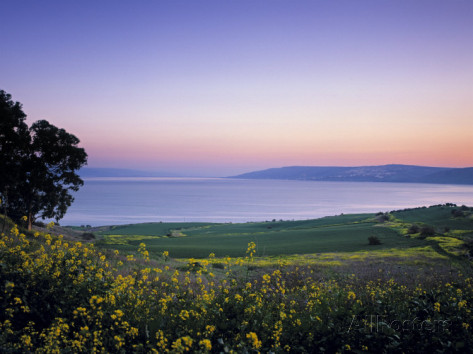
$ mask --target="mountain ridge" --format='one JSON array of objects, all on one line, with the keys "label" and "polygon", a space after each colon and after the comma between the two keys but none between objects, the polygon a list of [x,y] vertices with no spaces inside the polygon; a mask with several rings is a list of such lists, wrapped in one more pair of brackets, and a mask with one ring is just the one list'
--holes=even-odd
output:
[{"label": "mountain ridge", "polygon": [[387,165],[346,167],[332,166],[289,166],[255,171],[233,176],[231,178],[254,179],[272,179],[293,180],[326,181],[379,182],[451,184],[460,184],[473,185],[473,167],[459,168],[437,167],[395,164],[389,164]]}]

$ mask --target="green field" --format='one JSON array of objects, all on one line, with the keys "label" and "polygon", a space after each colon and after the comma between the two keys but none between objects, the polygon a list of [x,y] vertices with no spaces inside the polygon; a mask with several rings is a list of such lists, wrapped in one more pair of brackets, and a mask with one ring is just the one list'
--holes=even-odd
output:
[{"label": "green field", "polygon": [[[440,252],[451,251],[456,255],[466,239],[473,235],[473,219],[468,208],[461,217],[454,217],[452,211],[457,208],[450,206],[436,206],[427,208],[418,208],[392,212],[387,216],[388,220],[382,220],[378,214],[355,214],[334,216],[311,220],[262,222],[233,224],[201,223],[146,223],[97,228],[95,232],[99,239],[97,246],[128,252],[136,251],[140,243],[145,243],[152,258],[158,257],[164,251],[169,251],[172,258],[206,258],[211,252],[218,256],[244,257],[249,242],[256,243],[256,256],[263,257],[268,256],[373,251],[392,249],[400,250],[405,249],[432,246]],[[425,238],[418,234],[407,235],[408,228],[413,224],[435,228],[435,234]],[[375,236],[381,241],[381,245],[368,245],[369,236]],[[454,247],[440,247],[444,244],[454,245]]]}]

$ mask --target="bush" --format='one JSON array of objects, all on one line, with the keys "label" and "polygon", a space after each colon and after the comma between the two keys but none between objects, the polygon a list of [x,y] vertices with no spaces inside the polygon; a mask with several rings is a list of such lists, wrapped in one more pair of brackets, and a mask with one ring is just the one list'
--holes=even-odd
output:
[{"label": "bush", "polygon": [[216,269],[224,269],[225,267],[226,266],[222,263],[218,262],[219,263],[212,263],[212,267]]},{"label": "bush", "polygon": [[466,256],[471,259],[472,257],[473,259],[473,239],[467,239],[464,244],[463,246],[467,251],[467,252]]},{"label": "bush", "polygon": [[376,219],[377,221],[382,223],[388,221],[389,221],[390,217],[390,214],[388,213],[380,213],[376,214]]},{"label": "bush", "polygon": [[414,234],[419,232],[420,230],[419,226],[414,224],[410,226],[407,232],[409,234]]},{"label": "bush", "polygon": [[420,230],[420,236],[423,237],[427,237],[434,236],[436,234],[435,229],[431,226],[423,226]]},{"label": "bush", "polygon": [[82,234],[82,238],[85,240],[92,240],[96,238],[95,234],[94,234],[90,232],[86,232]]},{"label": "bush", "polygon": [[368,237],[369,246],[370,245],[380,245],[381,243],[381,242],[377,236],[372,236]]},{"label": "bush", "polygon": [[458,209],[453,209],[451,213],[452,213],[453,217],[463,217],[464,215],[463,211]]}]

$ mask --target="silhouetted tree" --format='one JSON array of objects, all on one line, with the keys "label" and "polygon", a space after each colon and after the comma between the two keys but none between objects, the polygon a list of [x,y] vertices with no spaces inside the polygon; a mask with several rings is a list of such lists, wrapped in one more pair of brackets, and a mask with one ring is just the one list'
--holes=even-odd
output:
[{"label": "silhouetted tree", "polygon": [[[83,181],[76,173],[87,161],[87,155],[83,148],[78,147],[79,139],[63,129],[58,128],[44,120],[37,121],[28,129],[24,120],[26,116],[21,110],[21,104],[11,102],[11,96],[2,91],[0,91],[0,104],[5,110],[0,111],[1,129],[0,137],[0,159],[3,164],[0,170],[1,195],[8,200],[8,213],[16,222],[23,216],[28,216],[28,229],[31,229],[32,224],[37,217],[61,219],[74,199],[70,192],[78,190],[83,185]],[[11,145],[16,144],[16,148],[11,147]]]},{"label": "silhouetted tree", "polygon": [[[25,122],[26,115],[22,110],[22,105],[18,102],[12,102],[11,95],[0,89],[0,196],[2,200],[3,213],[7,215],[7,208],[9,201],[10,189],[19,181],[25,149],[29,142],[29,132],[28,127]],[[2,233],[5,226],[5,218],[2,228]]]}]

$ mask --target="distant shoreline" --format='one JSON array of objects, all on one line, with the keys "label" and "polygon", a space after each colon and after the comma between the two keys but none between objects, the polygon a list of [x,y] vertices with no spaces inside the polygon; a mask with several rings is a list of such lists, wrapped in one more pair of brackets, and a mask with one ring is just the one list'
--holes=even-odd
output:
[{"label": "distant shoreline", "polygon": [[370,182],[413,183],[451,185],[473,185],[473,167],[457,168],[438,167],[407,165],[388,164],[390,165],[345,167],[335,166],[294,166],[274,168],[249,172],[232,176],[210,176],[192,175],[172,172],[113,168],[97,168],[85,167],[79,171],[80,176],[86,180],[102,178],[165,178],[190,178],[197,179],[201,178],[244,179],[289,180],[335,182]]},{"label": "distant shoreline", "polygon": [[246,173],[234,176],[231,178],[256,179],[293,180],[335,182],[374,182],[409,183],[467,185],[473,185],[473,167],[461,168],[452,168],[421,166],[402,165],[384,165],[380,166],[339,167],[323,166],[294,166],[268,169]]}]

